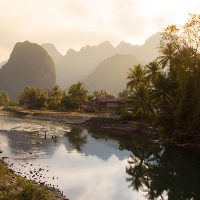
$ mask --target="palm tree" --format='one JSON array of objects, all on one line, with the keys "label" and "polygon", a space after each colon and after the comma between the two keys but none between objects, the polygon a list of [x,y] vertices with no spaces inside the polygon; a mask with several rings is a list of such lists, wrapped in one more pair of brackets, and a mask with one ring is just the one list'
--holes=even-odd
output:
[{"label": "palm tree", "polygon": [[132,68],[130,68],[128,74],[127,79],[129,79],[129,82],[127,84],[127,88],[131,90],[137,90],[137,88],[138,88],[142,85],[146,85],[148,81],[147,80],[147,76],[146,78],[147,72],[147,71],[145,67],[139,64],[140,65],[137,65]]},{"label": "palm tree", "polygon": [[169,78],[167,78],[165,74],[159,74],[155,80],[153,80],[153,86],[150,93],[151,93],[151,97],[155,102],[156,104],[160,103],[169,104],[173,101],[173,84]]},{"label": "palm tree", "polygon": [[151,99],[150,93],[149,92],[149,88],[143,85],[139,86],[132,95],[132,99],[134,100],[134,105],[133,109],[134,115],[138,118],[144,119],[149,117],[153,112],[153,105]]},{"label": "palm tree", "polygon": [[79,105],[79,109],[81,106],[81,102],[86,100],[87,98],[88,92],[82,82],[80,82],[80,81],[76,83],[71,86],[70,87],[68,91],[69,97]]},{"label": "palm tree", "polygon": [[146,65],[147,71],[148,76],[147,76],[149,79],[151,81],[156,78],[159,73],[161,73],[161,69],[160,62],[158,62],[155,60]]},{"label": "palm tree", "polygon": [[161,51],[162,55],[157,58],[159,59],[163,69],[164,68],[167,66],[169,66],[170,69],[173,65],[173,61],[175,57],[176,53],[176,49],[174,47],[171,43],[167,43],[164,47],[161,48]]},{"label": "palm tree", "polygon": [[87,143],[87,135],[84,135],[82,128],[78,127],[74,127],[71,131],[70,133],[66,134],[66,138],[67,137],[70,144],[72,145],[73,149],[78,150],[76,151],[82,152],[82,151],[84,147]]}]

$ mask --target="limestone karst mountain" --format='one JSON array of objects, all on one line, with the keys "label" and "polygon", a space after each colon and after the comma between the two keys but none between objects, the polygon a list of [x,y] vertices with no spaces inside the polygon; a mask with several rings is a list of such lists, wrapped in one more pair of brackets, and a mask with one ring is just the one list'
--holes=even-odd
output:
[{"label": "limestone karst mountain", "polygon": [[[146,40],[144,44],[140,46],[122,42],[116,47],[112,46],[110,42],[106,41],[96,46],[87,46],[80,49],[80,51],[76,51],[70,48],[65,55],[60,54],[54,45],[48,43],[41,46],[29,42],[17,43],[14,48],[12,54],[7,62],[2,64],[3,66],[0,71],[0,90],[7,90],[11,96],[15,98],[24,87],[28,85],[33,87],[48,88],[55,84],[55,80],[57,79],[56,83],[65,89],[75,82],[80,81],[84,81],[90,90],[104,89],[114,94],[125,88],[126,74],[129,66],[139,62],[143,64],[147,63],[156,58],[159,54],[158,48],[160,39],[161,37],[159,32]],[[118,66],[117,69],[121,72],[115,71],[114,66]],[[119,80],[119,83],[115,78]],[[95,79],[97,80],[95,84]]]},{"label": "limestone karst mountain", "polygon": [[84,80],[95,70],[97,65],[99,65],[104,59],[108,58],[117,54],[124,55],[129,54],[134,56],[139,59],[142,64],[146,64],[156,58],[159,54],[158,48],[161,37],[160,33],[156,33],[156,34],[147,39],[144,44],[140,46],[136,45],[132,45],[128,43],[122,42],[116,47],[113,47],[110,42],[106,41],[96,46],[87,46],[80,49],[80,51],[76,51],[72,49],[68,50],[65,56],[61,55],[52,44],[44,44],[43,46],[53,58],[55,63],[57,75],[57,84],[64,88],[68,88],[72,84],[77,81]]},{"label": "limestone karst mountain", "polygon": [[45,43],[41,45],[48,53],[52,58],[55,63],[57,63],[62,60],[63,56],[56,48],[53,44],[49,43]]},{"label": "limestone karst mountain", "polygon": [[1,62],[0,63],[0,70],[4,64],[5,65],[7,61],[3,61]]},{"label": "limestone karst mountain", "polygon": [[83,82],[85,83],[87,90],[88,88],[90,92],[92,92],[96,90],[106,90],[110,93],[114,95],[116,95],[121,91],[125,89],[126,89],[127,77],[128,69],[134,65],[139,64],[140,62],[137,58],[131,55],[115,55],[105,60],[97,66],[96,70]]},{"label": "limestone karst mountain", "polygon": [[98,64],[106,58],[116,54],[113,51],[113,46],[108,42],[104,42],[96,46],[88,46],[84,47],[79,51],[78,52],[72,49],[68,50],[65,56],[64,57],[63,55],[61,59],[58,59],[57,53],[54,48],[54,54],[51,47],[50,49],[49,46],[44,46],[44,47],[52,57],[54,60],[56,66],[57,78],[57,84],[61,86],[62,88],[66,88],[70,86],[72,84],[77,81],[82,80],[92,73]]},{"label": "limestone karst mountain", "polygon": [[7,63],[1,68],[0,73],[0,90],[6,90],[12,98],[16,98],[19,94],[26,86],[42,88],[50,88],[55,84],[56,80],[56,75],[54,62],[45,49],[37,44],[26,41],[24,42],[20,42],[15,45],[13,50]]},{"label": "limestone karst mountain", "polygon": [[118,53],[123,54],[129,54],[133,55],[140,60],[141,64],[146,64],[150,62],[159,56],[159,47],[161,38],[161,34],[160,33],[156,33],[147,39],[144,44],[140,46],[138,45],[132,45],[128,43],[122,42],[116,47]]}]

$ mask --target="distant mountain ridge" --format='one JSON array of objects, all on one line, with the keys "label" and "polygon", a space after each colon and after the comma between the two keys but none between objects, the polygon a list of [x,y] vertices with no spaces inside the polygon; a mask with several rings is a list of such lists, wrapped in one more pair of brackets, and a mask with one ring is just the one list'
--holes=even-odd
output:
[{"label": "distant mountain ridge", "polygon": [[135,57],[131,55],[116,55],[106,59],[98,65],[96,69],[84,82],[84,83],[89,91],[92,92],[96,90],[106,90],[110,93],[114,95],[117,95],[121,90],[122,92],[125,88],[126,90],[127,76],[129,68],[140,63],[140,61]]},{"label": "distant mountain ridge", "polygon": [[117,46],[113,47],[109,41],[106,41],[96,46],[87,46],[80,49],[80,51],[76,51],[72,49],[69,49],[66,54],[67,55],[62,56],[52,44],[46,44],[42,45],[52,57],[55,63],[57,75],[57,84],[64,88],[68,88],[72,84],[76,82],[81,80],[85,80],[90,74],[94,72],[97,66],[104,60],[117,54],[122,55],[132,55],[136,57],[141,62],[139,63],[145,64],[155,59],[159,55],[159,51],[158,49],[161,37],[160,33],[157,33],[152,36],[146,40],[144,44],[140,46],[138,45],[132,45],[128,43],[122,42]]},{"label": "distant mountain ridge", "polygon": [[6,90],[12,98],[16,98],[19,94],[26,86],[35,87],[46,89],[51,87],[55,84],[56,80],[56,75],[54,62],[45,49],[37,44],[26,41],[24,42],[19,42],[15,45],[8,61],[6,64],[4,64],[0,71],[0,90]]},{"label": "distant mountain ridge", "polygon": [[0,67],[3,65],[0,71],[0,90],[7,90],[10,96],[14,98],[27,86],[43,88],[50,88],[56,83],[64,89],[68,88],[72,84],[78,81],[84,81],[84,82],[90,91],[103,89],[115,95],[121,90],[125,89],[127,72],[129,67],[140,63],[145,64],[155,59],[159,54],[158,48],[161,37],[160,33],[157,33],[146,40],[144,44],[140,46],[122,42],[117,46],[115,48],[108,40],[96,46],[88,46],[81,48],[79,52],[72,49],[67,50],[66,55],[62,55],[55,47],[53,44],[47,43],[41,46],[37,44],[26,41],[17,43],[14,48],[10,56],[9,60],[2,63],[0,63]]}]

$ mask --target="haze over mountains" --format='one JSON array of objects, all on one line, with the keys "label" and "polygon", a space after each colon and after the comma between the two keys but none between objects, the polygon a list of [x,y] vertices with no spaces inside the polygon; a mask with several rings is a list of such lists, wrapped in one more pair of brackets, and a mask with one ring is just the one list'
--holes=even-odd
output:
[{"label": "haze over mountains", "polygon": [[127,76],[128,69],[132,66],[139,64],[140,62],[137,58],[131,55],[115,55],[105,60],[97,66],[96,70],[84,81],[85,84],[87,89],[92,92],[96,90],[105,90],[114,95],[116,95],[121,91],[122,91],[127,88],[126,87],[127,79],[126,80]]},{"label": "haze over mountains", "polygon": [[0,73],[0,90],[6,90],[10,96],[15,99],[19,94],[26,86],[42,88],[47,89],[55,85],[56,81],[55,65],[52,59],[45,50],[44,48],[37,44],[26,41],[24,43],[20,42],[15,45],[13,50],[7,63],[1,68]]},{"label": "haze over mountains", "polygon": [[[68,88],[72,84],[78,81],[84,80],[93,73],[96,68],[100,63],[106,59],[115,55],[133,55],[139,60],[141,64],[145,64],[153,60],[159,55],[158,48],[161,37],[160,33],[156,33],[148,39],[146,40],[144,44],[140,46],[136,45],[132,45],[128,43],[122,42],[117,46],[113,47],[110,42],[106,41],[96,46],[87,46],[80,49],[80,51],[76,51],[72,49],[69,49],[65,56],[61,55],[57,50],[54,45],[50,44],[44,44],[42,45],[52,57],[54,61],[56,66],[57,78],[57,84],[64,88]],[[109,73],[108,69],[104,73]]]},{"label": "haze over mountains", "polygon": [[158,48],[161,37],[160,33],[156,33],[144,42],[144,44],[140,46],[122,42],[116,47],[112,46],[110,42],[106,41],[96,46],[87,46],[80,49],[80,51],[76,51],[70,48],[64,56],[58,52],[53,44],[44,44],[41,46],[37,44],[26,41],[22,43],[21,42],[16,44],[7,63],[0,63],[3,66],[0,71],[0,90],[4,90],[8,91],[9,95],[14,98],[27,86],[43,88],[47,89],[56,84],[60,85],[63,89],[67,89],[70,85],[75,83],[78,81],[83,81],[90,92],[103,89],[115,95],[117,94],[125,88],[127,80],[126,80],[128,69],[134,65],[141,63],[141,64],[145,64],[155,59],[159,54]]}]

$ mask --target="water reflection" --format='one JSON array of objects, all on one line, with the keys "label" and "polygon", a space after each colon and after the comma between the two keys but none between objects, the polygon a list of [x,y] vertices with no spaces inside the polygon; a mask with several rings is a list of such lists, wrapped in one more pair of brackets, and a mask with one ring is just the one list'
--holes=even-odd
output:
[{"label": "water reflection", "polygon": [[30,159],[32,157],[40,156],[42,155],[46,157],[52,156],[54,153],[54,152],[59,145],[59,142],[55,143],[55,138],[53,139],[48,138],[46,139],[43,137],[38,137],[38,134],[36,133],[32,133],[32,134],[25,132],[15,131],[9,132],[3,131],[5,132],[1,132],[1,136],[3,136],[7,138],[7,144],[10,148],[10,153],[15,157],[19,157],[23,155],[25,157],[27,157],[29,154]]},{"label": "water reflection", "polygon": [[78,151],[78,152],[82,152],[85,145],[86,145],[87,141],[87,135],[83,132],[83,128],[78,126],[77,127],[73,127],[69,133],[68,133],[64,135],[68,138],[68,142],[72,145],[72,149]]},{"label": "water reflection", "polygon": [[[176,149],[171,147],[168,147],[155,150],[154,146],[148,144],[148,154],[139,154],[139,156],[130,158],[128,161],[128,165],[126,168],[126,172],[128,176],[127,181],[134,190],[139,191],[144,191],[146,199],[160,199],[177,200],[200,199],[200,188],[199,184],[200,172],[199,168],[200,166],[200,159],[199,155],[195,155],[197,152],[188,152],[185,150]],[[147,151],[141,148],[139,149],[143,152]],[[138,152],[137,148],[134,152]],[[145,146],[144,149],[147,149]]]},{"label": "water reflection", "polygon": [[[64,125],[44,122],[36,122],[24,120],[16,118],[0,118],[1,125],[0,130],[0,138],[1,146],[4,150],[3,156],[10,156],[19,165],[22,159],[29,166],[38,167],[49,167],[48,177],[59,177],[53,182],[45,177],[44,181],[55,184],[71,199],[77,200],[81,199],[94,200],[92,199],[100,200],[104,199],[115,200],[130,200],[134,199],[139,200],[147,199],[151,200],[158,199],[181,200],[196,199],[200,199],[200,189],[199,185],[200,173],[200,153],[154,144],[142,135],[133,136],[129,136],[113,132],[103,131],[97,128],[84,128],[80,126],[73,126],[69,127]],[[28,173],[29,169],[22,169]],[[70,132],[66,131],[70,128]]]}]

